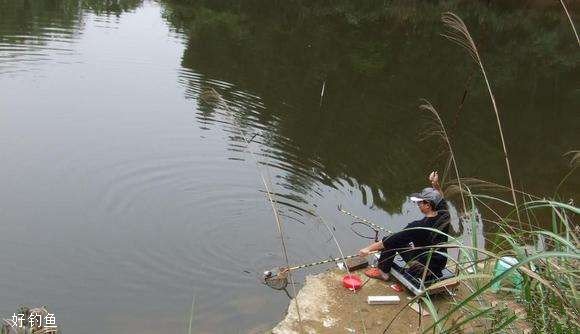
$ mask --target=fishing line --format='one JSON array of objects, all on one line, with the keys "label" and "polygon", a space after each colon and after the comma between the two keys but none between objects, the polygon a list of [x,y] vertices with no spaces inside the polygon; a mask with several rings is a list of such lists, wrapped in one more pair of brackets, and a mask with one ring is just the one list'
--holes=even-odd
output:
[{"label": "fishing line", "polygon": [[[288,274],[293,271],[320,265],[334,262],[345,261],[348,259],[354,258],[360,256],[357,254],[328,259],[305,264],[293,266],[292,267],[288,266],[279,268],[279,271],[269,270],[265,271],[263,275],[263,282],[271,288],[279,290],[285,289],[288,283]],[[343,213],[359,220],[351,223],[351,230],[358,236],[368,239],[378,240],[379,231],[382,231],[388,234],[392,234],[392,232],[366,219],[357,216],[339,206],[338,210]],[[357,231],[352,227],[356,225],[361,225],[365,226],[374,233],[374,236],[367,236]],[[332,238],[336,241],[333,234],[325,223],[325,226],[331,234]],[[369,254],[377,253],[376,251]]]},{"label": "fishing line", "polygon": [[[305,264],[297,265],[290,267],[281,267],[277,273],[273,270],[268,270],[263,273],[264,284],[274,289],[279,290],[284,290],[288,282],[288,274],[289,272],[311,267],[329,263],[334,262],[345,261],[352,258],[359,257],[359,254],[353,254],[351,255],[343,256],[314,262]],[[378,253],[378,251],[374,251],[369,253],[369,255],[373,254]]]},{"label": "fishing line", "polygon": [[[364,222],[358,222],[356,221],[352,223],[350,228],[353,233],[358,236],[362,238],[369,239],[373,239],[376,243],[378,240],[379,230],[374,228],[366,223]],[[360,225],[365,226],[369,231],[368,232],[372,231],[375,234],[372,236],[368,236],[362,233],[361,233],[354,228],[355,225]]]},{"label": "fishing line", "polygon": [[[276,206],[277,202],[273,199],[271,188],[269,187],[270,183],[266,179],[260,169],[259,161],[255,153],[251,150],[250,146],[251,140],[249,141],[241,128],[237,130],[247,145],[246,150],[250,153],[258,168],[259,174],[266,191],[267,197],[271,205],[281,242],[282,252],[287,266],[289,266],[289,262],[285,240],[278,210]],[[218,105],[222,105],[226,111],[232,114],[232,111],[221,95],[212,86],[209,89],[201,94],[201,98],[215,99],[218,103]],[[297,294],[294,282],[289,270],[287,278],[291,280],[294,295],[296,300],[295,304],[300,327],[300,332],[304,333],[303,325],[297,298]],[[270,179],[269,170],[266,166],[266,171],[268,174],[268,180]],[[286,289],[287,281],[283,288]],[[256,136],[257,134],[252,137],[252,141]],[[288,291],[286,291],[287,295],[290,297]]]}]

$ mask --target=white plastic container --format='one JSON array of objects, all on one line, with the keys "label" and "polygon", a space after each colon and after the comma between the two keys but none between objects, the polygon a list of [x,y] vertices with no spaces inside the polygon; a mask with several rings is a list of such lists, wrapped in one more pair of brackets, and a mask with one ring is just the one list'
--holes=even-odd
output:
[{"label": "white plastic container", "polygon": [[382,296],[368,296],[367,299],[367,303],[371,305],[392,304],[397,304],[401,301],[400,300],[399,296],[395,295],[386,295]]}]

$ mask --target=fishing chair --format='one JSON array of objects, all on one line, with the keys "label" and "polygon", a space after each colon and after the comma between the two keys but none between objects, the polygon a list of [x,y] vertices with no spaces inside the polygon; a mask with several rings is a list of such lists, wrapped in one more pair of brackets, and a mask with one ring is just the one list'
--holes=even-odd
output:
[{"label": "fishing chair", "polygon": [[[423,276],[422,271],[412,270],[406,263],[400,255],[396,255],[393,262],[390,272],[391,275],[407,288],[415,295],[421,295],[425,293],[426,289],[433,284],[455,277],[455,274],[447,268],[443,269],[440,275],[435,275],[433,274],[425,276],[425,281],[423,282]],[[428,291],[431,294],[436,294],[449,291],[455,288],[459,285],[459,281],[456,281],[436,289]],[[378,259],[379,254],[376,254],[377,258]]]}]

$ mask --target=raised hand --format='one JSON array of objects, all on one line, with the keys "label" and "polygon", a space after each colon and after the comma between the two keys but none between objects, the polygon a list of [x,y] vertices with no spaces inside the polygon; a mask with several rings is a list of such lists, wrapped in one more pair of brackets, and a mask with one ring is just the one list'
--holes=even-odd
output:
[{"label": "raised hand", "polygon": [[432,184],[438,184],[439,182],[439,180],[438,171],[432,171],[429,175],[429,180],[431,183]]},{"label": "raised hand", "polygon": [[428,177],[432,187],[438,191],[442,194],[442,191],[440,186],[439,181],[438,171],[432,171],[429,175],[429,177]]}]

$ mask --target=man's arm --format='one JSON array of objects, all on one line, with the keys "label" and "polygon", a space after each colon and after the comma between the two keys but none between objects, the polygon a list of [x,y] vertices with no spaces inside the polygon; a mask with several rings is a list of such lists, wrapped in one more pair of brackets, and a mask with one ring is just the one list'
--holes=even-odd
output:
[{"label": "man's arm", "polygon": [[358,251],[360,256],[366,256],[375,251],[380,251],[385,249],[385,242],[389,244],[391,248],[398,248],[402,249],[408,247],[409,243],[422,237],[421,230],[412,229],[416,227],[422,227],[418,220],[407,225],[403,230],[386,237],[381,241],[376,242]]},{"label": "man's arm", "polygon": [[364,248],[363,248],[358,252],[359,256],[367,256],[372,252],[379,251],[384,249],[384,246],[382,241],[378,241]]}]

